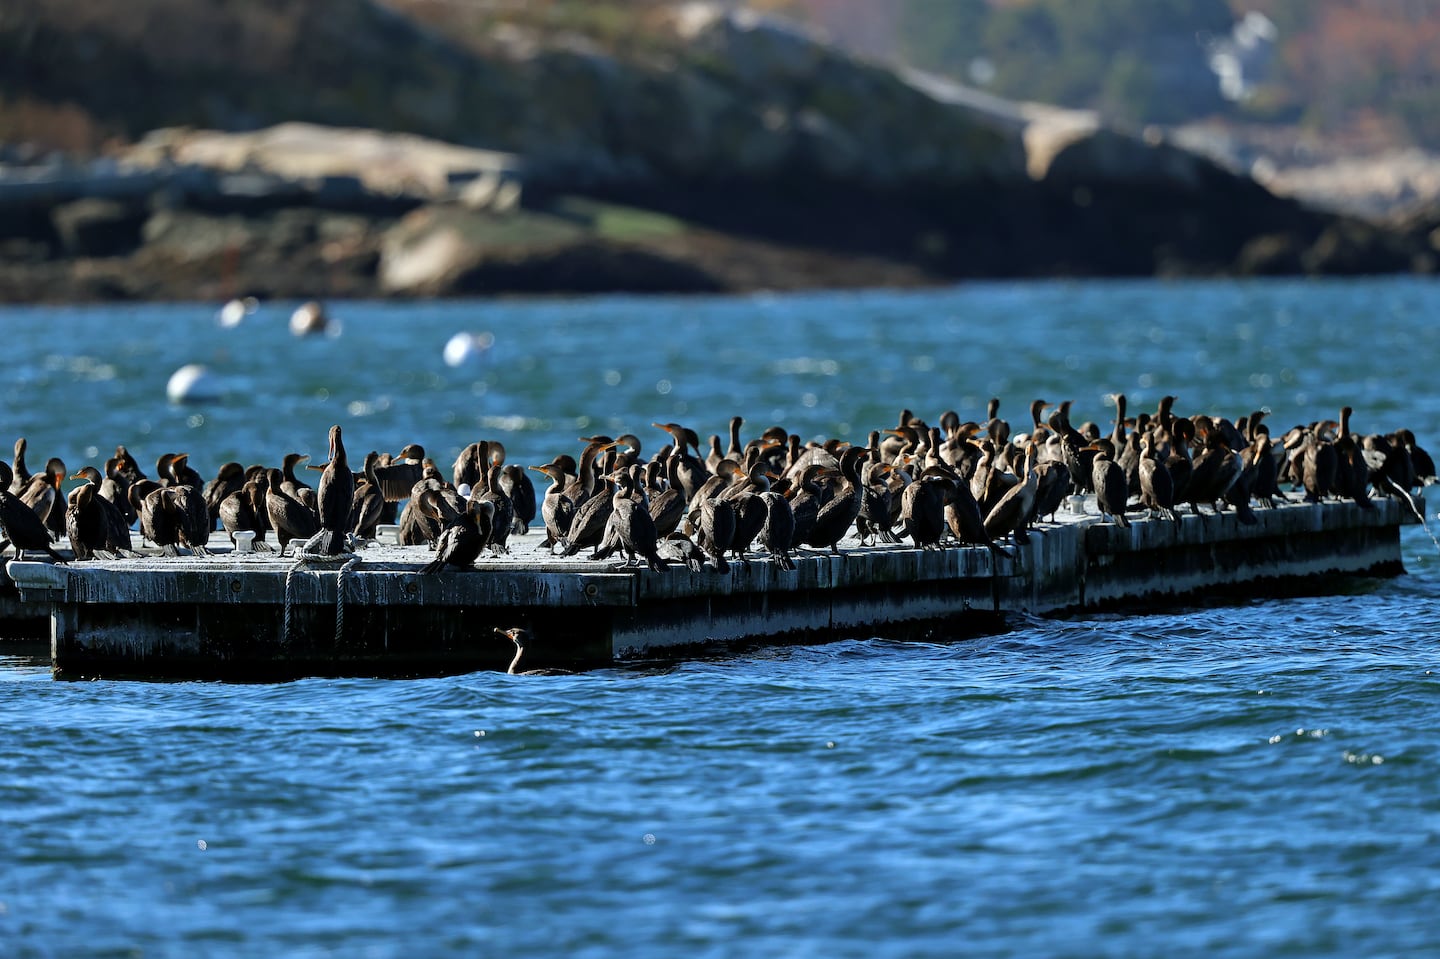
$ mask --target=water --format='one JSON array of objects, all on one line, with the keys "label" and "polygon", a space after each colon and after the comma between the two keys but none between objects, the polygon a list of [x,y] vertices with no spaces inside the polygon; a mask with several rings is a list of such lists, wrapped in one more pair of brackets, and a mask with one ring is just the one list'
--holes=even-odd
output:
[{"label": "water", "polygon": [[[489,673],[422,681],[310,680],[280,685],[55,683],[34,660],[0,658],[0,942],[4,956],[864,956],[1417,956],[1440,948],[1432,904],[1440,887],[1439,554],[1421,530],[1402,533],[1407,577],[1357,584],[1348,594],[1022,623],[1005,635],[932,644],[867,641],[764,651],[724,660],[540,679]],[[345,331],[337,340],[294,342],[283,329],[291,304],[272,305],[235,331],[217,327],[211,304],[5,311],[4,436],[28,436],[33,467],[57,453],[72,467],[101,460],[121,441],[144,463],[181,448],[206,472],[227,458],[273,461],[292,448],[323,456],[325,429],[342,422],[352,454],[420,440],[445,465],[471,439],[499,437],[518,462],[542,463],[586,433],[631,431],[658,447],[653,421],[679,420],[707,435],[741,412],[748,437],[775,420],[806,436],[855,435],[893,423],[900,408],[977,417],[991,394],[1018,420],[1032,397],[1076,400],[1076,419],[1109,420],[1102,395],[1124,389],[1136,409],[1174,392],[1182,409],[1240,414],[1267,405],[1277,430],[1354,405],[1361,432],[1410,425],[1431,449],[1440,444],[1440,394],[1432,382],[1440,288],[1416,281],[980,285],[942,292],[705,299],[334,305]],[[199,360],[236,384],[228,403],[171,408],[162,397],[171,370]],[[440,361],[445,340],[458,329],[493,330],[496,345],[480,365],[452,371]]]}]

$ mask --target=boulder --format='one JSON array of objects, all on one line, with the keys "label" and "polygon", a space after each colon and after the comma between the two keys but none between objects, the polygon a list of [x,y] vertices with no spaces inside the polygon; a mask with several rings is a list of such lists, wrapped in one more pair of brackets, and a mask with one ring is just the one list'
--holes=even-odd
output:
[{"label": "boulder", "polygon": [[550,214],[521,210],[499,213],[456,205],[433,205],[420,208],[400,220],[385,232],[380,243],[379,282],[384,292],[409,295],[433,295],[450,289],[459,276],[491,257],[505,255],[517,259],[568,245],[584,237],[584,226]]}]

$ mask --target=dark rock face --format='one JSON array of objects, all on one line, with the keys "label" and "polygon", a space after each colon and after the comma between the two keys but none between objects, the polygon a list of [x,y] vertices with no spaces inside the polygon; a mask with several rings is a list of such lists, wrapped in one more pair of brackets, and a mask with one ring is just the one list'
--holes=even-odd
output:
[{"label": "dark rock face", "polygon": [[61,205],[54,209],[51,216],[63,255],[74,257],[101,257],[125,255],[137,249],[141,242],[141,229],[148,212],[138,204],[99,198],[85,198]]},{"label": "dark rock face", "polygon": [[577,244],[536,254],[517,256],[501,255],[478,262],[456,275],[448,291],[460,295],[478,295],[500,293],[542,293],[595,294],[622,292],[653,293],[720,293],[724,286],[702,268],[649,251],[601,242]]}]

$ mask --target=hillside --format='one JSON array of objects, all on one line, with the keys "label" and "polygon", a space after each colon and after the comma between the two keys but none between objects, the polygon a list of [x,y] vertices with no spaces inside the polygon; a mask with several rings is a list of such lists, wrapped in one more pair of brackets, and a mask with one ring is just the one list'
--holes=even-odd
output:
[{"label": "hillside", "polygon": [[[78,0],[9,4],[0,18],[0,136],[109,156],[109,162],[0,178],[0,295],[7,298],[125,296],[470,294],[491,292],[623,289],[723,290],[823,285],[945,282],[969,276],[1108,275],[1433,269],[1432,252],[1420,240],[1311,212],[1151,133],[1139,137],[1102,124],[1096,115],[1023,106],[861,60],[782,22],[700,4],[579,2],[458,4],[411,0],[257,0],[244,4],[198,4],[190,0],[136,0],[122,9]],[[377,185],[374,155],[436,157],[456,148],[500,152],[506,190],[497,190],[484,163]],[[297,173],[293,153],[300,142],[336,161]],[[362,143],[343,128],[371,129],[411,137]]]},{"label": "hillside", "polygon": [[[872,58],[913,66],[982,85],[999,96],[1103,111],[1116,120],[1132,123],[1191,123],[1206,119],[1291,126],[1357,150],[1370,151],[1417,146],[1440,150],[1440,41],[1440,0],[1408,0],[1404,3],[1367,0],[1112,0],[1082,4],[1069,0],[899,0],[881,5],[858,0],[770,0],[769,4],[824,31],[840,45]],[[1253,13],[1263,15],[1237,89],[1223,90],[1210,58],[1233,42],[1236,25]]]}]

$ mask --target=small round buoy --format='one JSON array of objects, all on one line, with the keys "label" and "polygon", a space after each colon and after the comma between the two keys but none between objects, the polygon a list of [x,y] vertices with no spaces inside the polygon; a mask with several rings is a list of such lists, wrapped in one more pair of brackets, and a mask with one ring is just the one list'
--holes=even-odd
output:
[{"label": "small round buoy", "polygon": [[220,399],[223,393],[223,385],[219,378],[202,364],[188,364],[176,370],[168,380],[166,388],[167,398],[173,403],[208,401]]},{"label": "small round buoy", "polygon": [[330,321],[327,313],[322,305],[317,301],[308,301],[297,308],[290,317],[289,326],[291,333],[296,336],[306,336],[322,334],[326,332]]},{"label": "small round buoy", "polygon": [[494,335],[486,331],[478,333],[463,332],[454,334],[447,342],[443,351],[443,358],[446,365],[455,368],[481,359],[494,344]]},{"label": "small round buoy", "polygon": [[243,322],[245,317],[256,312],[258,308],[258,301],[255,297],[233,298],[223,306],[217,315],[217,320],[220,326],[227,328],[233,328],[238,326]]}]

